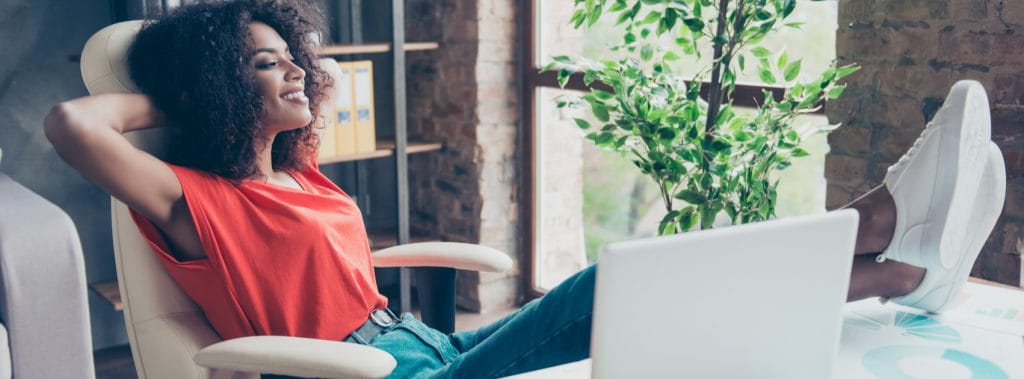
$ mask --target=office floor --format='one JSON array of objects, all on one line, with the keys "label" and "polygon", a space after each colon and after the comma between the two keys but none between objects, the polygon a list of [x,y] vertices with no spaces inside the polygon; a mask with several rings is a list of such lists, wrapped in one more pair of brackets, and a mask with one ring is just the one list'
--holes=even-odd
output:
[{"label": "office floor", "polygon": [[[129,345],[122,345],[105,349],[94,352],[94,361],[97,379],[136,379],[137,377]],[[471,313],[460,311],[456,313],[456,326],[458,330],[469,330],[481,327],[502,317],[514,311],[516,307],[494,311],[484,314]]]}]

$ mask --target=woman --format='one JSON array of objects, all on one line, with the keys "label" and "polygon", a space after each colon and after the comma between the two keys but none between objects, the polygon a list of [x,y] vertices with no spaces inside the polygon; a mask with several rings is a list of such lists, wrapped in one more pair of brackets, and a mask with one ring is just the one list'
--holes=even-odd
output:
[{"label": "woman", "polygon": [[[187,5],[142,29],[129,55],[131,76],[143,93],[90,96],[59,103],[47,117],[44,130],[58,152],[75,169],[130,207],[134,221],[172,277],[203,310],[222,339],[253,335],[286,335],[348,341],[375,346],[391,353],[399,361],[392,377],[500,377],[582,359],[588,355],[595,266],[585,269],[521,310],[479,330],[445,335],[406,315],[381,331],[366,332],[367,316],[392,318],[381,311],[388,303],[376,288],[362,216],[352,200],[319,172],[315,161],[316,129],[325,117],[317,117],[332,83],[315,63],[315,54],[305,37],[315,32],[313,13],[294,1],[242,0],[224,3]],[[952,170],[930,155],[909,153],[887,176],[885,183],[849,205],[861,213],[849,300],[878,296],[933,310],[940,309],[955,295],[978,249],[953,247],[952,241],[977,240],[977,234],[949,234],[946,220],[975,204],[978,178],[957,174],[950,179],[924,183],[906,172],[939,172]],[[121,134],[133,130],[165,126],[176,129],[178,135],[168,164],[131,146]],[[925,249],[932,241],[904,242],[905,230],[923,216],[947,232],[937,249]],[[938,188],[957,187],[953,194],[913,208],[903,200],[913,194],[931,198],[932,182]],[[934,126],[922,138],[920,151],[934,144],[935,129],[961,136],[959,123]],[[933,265],[938,252],[955,255],[953,268]],[[956,158],[987,147],[987,140],[949,153]],[[981,171],[989,160],[981,159],[974,166],[954,167],[955,172]],[[965,215],[987,224],[992,212]]]}]

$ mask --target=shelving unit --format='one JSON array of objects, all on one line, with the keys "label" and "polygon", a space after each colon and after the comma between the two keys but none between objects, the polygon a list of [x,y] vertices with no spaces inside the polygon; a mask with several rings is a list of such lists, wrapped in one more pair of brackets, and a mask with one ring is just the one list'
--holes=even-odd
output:
[{"label": "shelving unit", "polygon": [[[387,157],[391,156],[395,154],[395,141],[382,140],[377,142],[377,149],[371,152],[338,156],[320,159],[317,164],[321,165],[364,160]],[[407,153],[412,154],[429,152],[441,150],[443,146],[443,143],[421,142],[409,142],[407,145]]]},{"label": "shelving unit", "polygon": [[[375,43],[373,44],[359,44],[337,45],[328,45],[322,46],[319,52],[320,56],[336,56],[364,54],[387,53],[391,51],[391,44],[385,43]],[[435,50],[439,48],[439,44],[435,42],[411,42],[404,45],[404,51],[420,51]]]}]

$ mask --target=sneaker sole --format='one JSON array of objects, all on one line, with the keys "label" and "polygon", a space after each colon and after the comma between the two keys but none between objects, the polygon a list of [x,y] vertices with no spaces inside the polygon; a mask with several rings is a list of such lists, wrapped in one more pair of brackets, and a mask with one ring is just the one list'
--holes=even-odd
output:
[{"label": "sneaker sole", "polygon": [[[964,257],[962,253],[972,206],[976,199],[980,180],[985,167],[987,146],[990,142],[990,118],[987,96],[982,86],[975,81],[960,81],[953,86],[946,101],[949,106],[945,111],[960,117],[947,121],[958,124],[956,128],[941,125],[940,147],[945,154],[940,154],[940,167],[955,167],[955,170],[941,170],[937,176],[930,204],[944,204],[943,208],[932,208],[925,220],[937,220],[922,228],[921,252],[938,251],[940,254],[924,254],[924,259],[931,258],[932,262],[922,262],[928,267],[939,267],[950,269],[960,264]],[[938,183],[949,183],[951,178],[954,186],[940,185]]]},{"label": "sneaker sole", "polygon": [[[968,277],[975,262],[991,232],[997,222],[1004,204],[1006,183],[1005,164],[1000,150],[995,143],[989,142],[988,157],[984,173],[988,180],[980,184],[986,187],[980,190],[973,206],[974,212],[965,218],[969,223],[974,233],[968,233],[967,249],[955,267],[940,278],[929,278],[922,282],[931,282],[939,286],[925,293],[893,299],[897,303],[937,313],[948,307],[959,294]],[[934,274],[927,271],[925,275]]]}]

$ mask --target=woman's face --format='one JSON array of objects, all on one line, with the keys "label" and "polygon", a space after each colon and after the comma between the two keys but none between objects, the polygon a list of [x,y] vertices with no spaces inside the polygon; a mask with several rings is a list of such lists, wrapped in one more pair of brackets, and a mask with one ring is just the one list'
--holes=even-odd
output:
[{"label": "woman's face", "polygon": [[313,117],[309,105],[309,100],[304,93],[305,85],[305,71],[293,62],[293,57],[286,42],[274,29],[264,23],[254,22],[248,26],[255,50],[251,62],[255,70],[257,87],[263,101],[262,117],[261,121],[265,131],[274,133],[303,127],[311,122]]}]

